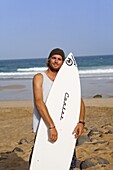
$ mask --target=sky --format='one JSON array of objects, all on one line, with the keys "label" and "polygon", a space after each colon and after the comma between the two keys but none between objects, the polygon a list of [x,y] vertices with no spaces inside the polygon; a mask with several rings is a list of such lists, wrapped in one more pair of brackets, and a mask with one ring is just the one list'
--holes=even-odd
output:
[{"label": "sky", "polygon": [[35,58],[46,57],[52,49],[57,47],[64,50],[67,55],[70,52],[74,53],[75,56],[81,56],[100,55],[113,54],[113,0],[0,0],[0,59],[8,59]]}]

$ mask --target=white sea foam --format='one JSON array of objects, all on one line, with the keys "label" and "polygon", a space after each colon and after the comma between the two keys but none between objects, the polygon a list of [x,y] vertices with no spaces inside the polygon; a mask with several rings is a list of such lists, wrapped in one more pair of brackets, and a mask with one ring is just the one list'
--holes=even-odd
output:
[{"label": "white sea foam", "polygon": [[24,78],[22,79],[27,78],[25,79],[29,78],[33,78],[34,74],[37,74],[34,72],[28,72],[30,73],[26,72],[9,72],[7,73],[0,73],[0,78],[3,79],[19,79]]},{"label": "white sea foam", "polygon": [[[34,75],[39,72],[45,71],[48,68],[44,67],[35,67],[33,68],[19,68],[18,67],[17,72],[0,72],[0,79],[18,79],[22,78],[26,79],[31,78],[29,79],[33,78]],[[113,77],[113,68],[107,68],[103,69],[95,69],[83,70],[79,70],[80,77],[98,77],[96,78],[102,77],[100,78],[105,77]]]},{"label": "white sea foam", "polygon": [[17,71],[20,72],[32,72],[30,71],[34,72],[37,71],[37,72],[46,70],[48,68],[46,67],[35,67],[31,68],[18,68]]},{"label": "white sea foam", "polygon": [[80,70],[79,73],[82,74],[100,74],[113,73],[113,69],[91,69],[89,70]]}]

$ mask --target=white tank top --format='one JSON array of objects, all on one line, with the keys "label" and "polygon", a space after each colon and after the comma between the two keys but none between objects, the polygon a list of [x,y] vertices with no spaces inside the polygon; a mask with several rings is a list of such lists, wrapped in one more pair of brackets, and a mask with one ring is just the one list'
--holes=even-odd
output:
[{"label": "white tank top", "polygon": [[[46,101],[48,96],[53,83],[53,81],[49,79],[45,72],[40,73],[43,75],[43,82],[42,86],[43,96],[43,100],[45,104]],[[34,105],[33,120],[33,132],[34,130],[35,134],[38,129],[40,121],[41,116],[40,115],[36,107],[35,101],[34,100]]]}]

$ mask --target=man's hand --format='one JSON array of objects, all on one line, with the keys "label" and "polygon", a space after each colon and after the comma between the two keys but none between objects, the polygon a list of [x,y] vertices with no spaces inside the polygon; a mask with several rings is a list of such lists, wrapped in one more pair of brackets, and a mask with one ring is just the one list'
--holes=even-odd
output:
[{"label": "man's hand", "polygon": [[57,141],[58,137],[58,133],[55,127],[51,128],[49,128],[48,132],[49,130],[49,141],[53,143]]},{"label": "man's hand", "polygon": [[76,138],[80,137],[83,132],[84,128],[84,125],[80,123],[78,123],[73,132],[73,133],[75,137]]}]

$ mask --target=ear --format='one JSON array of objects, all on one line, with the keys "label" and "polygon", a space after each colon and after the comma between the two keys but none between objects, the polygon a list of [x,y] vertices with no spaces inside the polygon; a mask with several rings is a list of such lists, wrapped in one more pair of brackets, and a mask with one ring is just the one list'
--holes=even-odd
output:
[{"label": "ear", "polygon": [[51,59],[47,59],[46,64],[47,68],[49,66],[50,60]]}]

